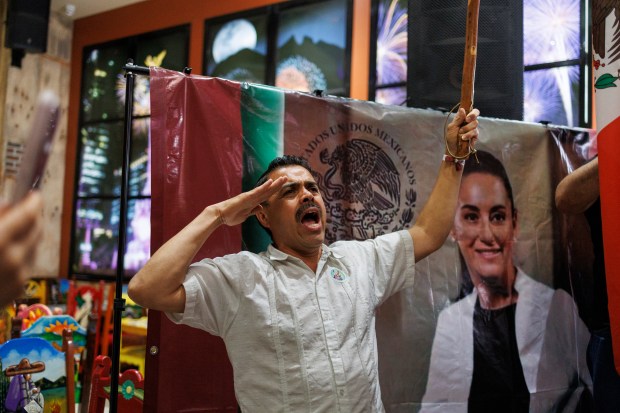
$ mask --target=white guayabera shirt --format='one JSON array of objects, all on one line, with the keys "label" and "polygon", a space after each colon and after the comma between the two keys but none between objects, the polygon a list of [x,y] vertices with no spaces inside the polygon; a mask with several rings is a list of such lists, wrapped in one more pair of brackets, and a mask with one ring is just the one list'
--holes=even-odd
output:
[{"label": "white guayabera shirt", "polygon": [[339,241],[328,247],[324,245],[316,273],[312,272],[301,260],[286,254],[271,246],[261,254],[245,252],[191,264],[185,279],[186,300],[185,313],[167,314],[172,321],[201,329],[223,338],[233,367],[236,396],[243,412],[384,412],[379,385],[375,325],[375,310],[387,298],[404,288],[412,286],[415,271],[413,243],[408,231],[401,231],[364,241]]}]

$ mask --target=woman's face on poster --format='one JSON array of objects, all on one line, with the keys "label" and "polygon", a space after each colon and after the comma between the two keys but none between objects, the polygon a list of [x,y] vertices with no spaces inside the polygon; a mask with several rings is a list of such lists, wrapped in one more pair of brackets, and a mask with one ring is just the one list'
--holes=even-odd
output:
[{"label": "woman's face on poster", "polygon": [[500,178],[487,173],[473,173],[463,178],[460,189],[456,215],[452,232],[452,236],[457,242],[475,286],[482,281],[495,284],[503,282],[507,276],[507,269],[512,265],[512,247],[516,236],[517,222],[507,191]]}]

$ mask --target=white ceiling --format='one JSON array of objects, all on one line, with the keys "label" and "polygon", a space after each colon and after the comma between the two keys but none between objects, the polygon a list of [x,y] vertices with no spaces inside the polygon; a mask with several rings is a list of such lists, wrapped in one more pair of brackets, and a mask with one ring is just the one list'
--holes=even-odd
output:
[{"label": "white ceiling", "polygon": [[65,7],[67,4],[71,4],[75,6],[75,12],[73,16],[68,17],[73,20],[97,14],[145,0],[51,0],[51,11],[55,11],[65,15]]}]

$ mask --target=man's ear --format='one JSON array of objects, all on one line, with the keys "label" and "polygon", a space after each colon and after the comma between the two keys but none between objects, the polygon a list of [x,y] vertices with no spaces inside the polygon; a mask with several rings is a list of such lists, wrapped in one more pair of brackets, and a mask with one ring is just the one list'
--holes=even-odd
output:
[{"label": "man's ear", "polygon": [[256,217],[261,225],[266,228],[270,228],[269,221],[268,217],[263,206],[259,204],[259,209],[255,214]]}]

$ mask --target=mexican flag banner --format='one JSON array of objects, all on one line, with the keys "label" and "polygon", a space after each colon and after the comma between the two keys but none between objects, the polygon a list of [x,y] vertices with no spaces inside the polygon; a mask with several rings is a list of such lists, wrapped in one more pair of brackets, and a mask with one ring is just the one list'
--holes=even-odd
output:
[{"label": "mexican flag banner", "polygon": [[[434,185],[444,150],[444,128],[449,120],[446,114],[435,111],[398,107],[337,97],[325,97],[257,85],[151,68],[152,212],[152,252],[196,217],[205,207],[251,189],[273,158],[286,153],[306,158],[313,169],[327,210],[326,244],[347,239],[362,240],[413,226]],[[568,138],[572,131],[547,129],[543,125],[493,119],[481,119],[478,148],[494,155],[505,168],[512,185],[514,203],[519,215],[514,221],[514,236],[507,240],[519,272],[541,291],[541,297],[519,294],[520,307],[528,311],[517,313],[514,330],[524,348],[519,348],[524,376],[530,391],[530,406],[555,406],[558,401],[575,402],[589,382],[585,365],[585,346],[581,318],[570,294],[557,287],[573,285],[568,278],[566,253],[559,248],[560,221],[555,215],[553,196],[559,176],[554,166],[562,161],[556,140]],[[450,406],[467,409],[468,390],[444,392],[431,388],[432,362],[440,313],[464,302],[474,308],[475,294],[464,286],[462,258],[456,241],[449,237],[442,248],[416,264],[414,286],[393,296],[376,309],[376,337],[382,398],[387,411],[410,411],[421,406],[433,391],[440,396],[428,402],[438,412]],[[245,251],[261,252],[271,240],[252,217],[240,227],[219,227],[198,253],[195,260]],[[187,328],[182,331],[164,318],[151,337],[161,351],[157,363],[164,364],[164,354],[174,361],[174,370],[186,372],[214,370],[213,365],[177,349],[198,338]],[[460,359],[449,369],[440,369],[450,375],[440,385],[460,386],[471,382],[473,366],[472,313],[452,311],[455,337],[462,332],[470,341],[459,343],[451,355]],[[202,393],[194,379],[181,382],[157,369],[151,369],[159,387],[172,394],[191,394],[191,398],[200,398]],[[210,344],[205,344],[200,353],[211,354]],[[230,376],[229,372],[219,375],[219,382]],[[204,379],[197,375],[195,380],[204,387]]]},{"label": "mexican flag banner", "polygon": [[618,182],[618,170],[617,165],[620,158],[620,87],[620,6],[620,0],[593,0],[592,5],[592,23],[593,67],[596,113],[596,128],[598,132],[599,175],[605,263],[608,297],[608,305],[613,341],[615,368],[620,373],[620,247],[620,192]]}]

